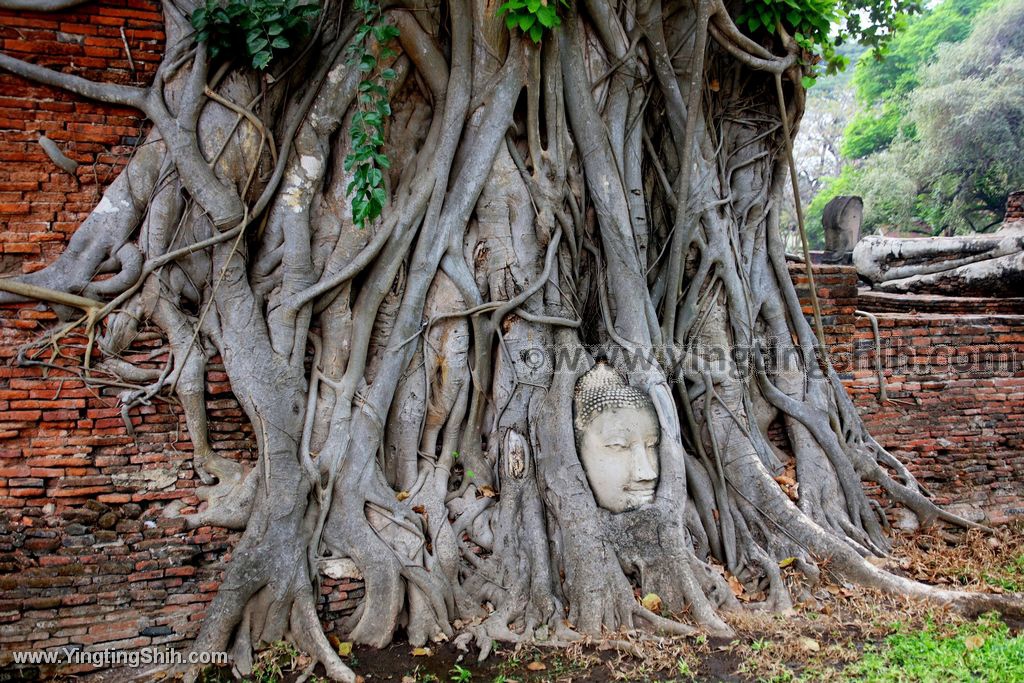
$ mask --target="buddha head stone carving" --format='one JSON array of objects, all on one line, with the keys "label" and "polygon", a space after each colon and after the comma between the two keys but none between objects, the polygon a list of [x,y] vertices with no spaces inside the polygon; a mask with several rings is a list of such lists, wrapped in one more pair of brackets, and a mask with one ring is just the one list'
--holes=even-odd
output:
[{"label": "buddha head stone carving", "polygon": [[577,449],[592,491],[599,506],[616,513],[634,509],[653,501],[659,474],[658,447],[660,429],[653,405],[645,393],[628,385],[618,372],[605,363],[600,362],[578,380],[574,396],[575,428]]}]

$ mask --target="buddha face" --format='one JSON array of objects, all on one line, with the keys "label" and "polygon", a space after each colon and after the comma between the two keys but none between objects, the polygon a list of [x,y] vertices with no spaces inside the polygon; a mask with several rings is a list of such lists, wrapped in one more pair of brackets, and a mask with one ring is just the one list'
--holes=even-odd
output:
[{"label": "buddha face", "polygon": [[651,408],[622,406],[606,408],[593,416],[580,433],[579,446],[581,459],[591,488],[599,506],[616,513],[635,509],[654,500],[659,472],[658,454],[659,428],[656,416]]}]

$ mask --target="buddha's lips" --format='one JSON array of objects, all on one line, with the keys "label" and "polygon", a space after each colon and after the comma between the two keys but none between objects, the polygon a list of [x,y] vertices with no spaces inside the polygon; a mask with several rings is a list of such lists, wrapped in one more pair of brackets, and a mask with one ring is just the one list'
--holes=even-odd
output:
[{"label": "buddha's lips", "polygon": [[653,500],[655,495],[655,487],[652,487],[646,488],[631,488],[625,489],[626,493],[630,495],[630,497],[639,502],[649,502]]}]

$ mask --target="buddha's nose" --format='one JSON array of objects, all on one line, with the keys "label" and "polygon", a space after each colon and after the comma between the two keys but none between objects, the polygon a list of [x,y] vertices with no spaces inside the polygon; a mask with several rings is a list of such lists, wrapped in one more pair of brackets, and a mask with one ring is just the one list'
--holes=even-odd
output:
[{"label": "buddha's nose", "polygon": [[633,459],[633,476],[635,481],[645,482],[657,480],[657,472],[653,465],[643,444],[639,444],[632,449]]}]

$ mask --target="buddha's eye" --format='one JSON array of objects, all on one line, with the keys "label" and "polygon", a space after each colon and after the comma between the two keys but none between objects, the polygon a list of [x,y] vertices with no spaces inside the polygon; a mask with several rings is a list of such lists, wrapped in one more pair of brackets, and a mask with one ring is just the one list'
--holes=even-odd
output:
[{"label": "buddha's eye", "polygon": [[617,449],[621,450],[622,449],[626,449],[629,447],[627,443],[623,441],[611,441],[604,444],[608,448]]}]

